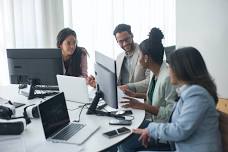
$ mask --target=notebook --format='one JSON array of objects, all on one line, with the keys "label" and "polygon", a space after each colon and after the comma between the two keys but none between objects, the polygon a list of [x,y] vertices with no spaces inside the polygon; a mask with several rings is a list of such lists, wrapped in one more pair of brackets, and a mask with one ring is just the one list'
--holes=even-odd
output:
[{"label": "notebook", "polygon": [[64,93],[63,92],[49,99],[42,103],[38,106],[41,120],[45,136],[45,137],[48,141],[66,143],[74,144],[78,144],[79,145],[83,143],[94,133],[99,129],[99,126],[95,124],[82,124],[71,122],[70,121],[69,115],[67,109]]},{"label": "notebook", "polygon": [[69,76],[61,75],[57,75],[57,80],[60,92],[64,92],[65,97],[67,101],[73,101],[83,103],[89,103],[92,101],[89,98],[88,89],[85,78]]}]

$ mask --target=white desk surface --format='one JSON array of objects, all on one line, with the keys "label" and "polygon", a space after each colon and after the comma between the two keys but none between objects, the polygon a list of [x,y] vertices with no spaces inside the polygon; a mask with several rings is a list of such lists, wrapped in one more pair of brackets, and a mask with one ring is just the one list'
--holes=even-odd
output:
[{"label": "white desk surface", "polygon": [[[129,136],[131,133],[126,134],[116,137],[110,139],[102,135],[104,132],[118,128],[122,126],[113,126],[108,124],[109,121],[114,118],[103,116],[90,115],[86,115],[87,107],[82,112],[80,119],[80,123],[85,123],[89,125],[96,124],[100,124],[100,129],[94,134],[83,144],[79,146],[77,145],[54,143],[47,142],[45,139],[42,126],[40,119],[32,119],[32,123],[28,125],[22,134],[18,136],[11,136],[14,137],[18,137],[8,140],[4,138],[10,138],[10,136],[0,136],[0,151],[3,152],[5,151],[10,152],[22,152],[24,151],[29,152],[33,152],[56,151],[54,152],[62,151],[66,152],[77,151],[90,152],[101,151],[106,149],[120,142]],[[22,95],[18,95],[18,90],[16,85],[10,85],[6,86],[0,86],[0,97],[11,100],[13,102],[17,102],[26,103],[27,105],[35,103],[39,103],[40,101],[44,101],[43,99],[39,99],[27,100],[27,98]],[[145,111],[134,109],[130,109],[133,111],[134,119],[131,126],[126,126],[131,129],[136,128],[141,124],[144,119],[145,115]],[[77,118],[81,108],[72,111],[68,110],[70,117],[71,121],[79,119]],[[72,109],[78,107],[78,103],[72,102],[67,102],[68,109]],[[20,115],[23,110],[23,107],[17,109],[17,115]]]}]

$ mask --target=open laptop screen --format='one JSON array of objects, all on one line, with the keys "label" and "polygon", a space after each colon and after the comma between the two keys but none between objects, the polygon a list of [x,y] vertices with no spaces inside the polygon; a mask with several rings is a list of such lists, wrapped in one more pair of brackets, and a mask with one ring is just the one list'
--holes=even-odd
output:
[{"label": "open laptop screen", "polygon": [[39,107],[40,115],[44,130],[45,136],[47,138],[51,136],[55,133],[56,133],[69,123],[70,121],[69,117],[65,100],[64,93],[61,93],[47,100],[39,105]]}]

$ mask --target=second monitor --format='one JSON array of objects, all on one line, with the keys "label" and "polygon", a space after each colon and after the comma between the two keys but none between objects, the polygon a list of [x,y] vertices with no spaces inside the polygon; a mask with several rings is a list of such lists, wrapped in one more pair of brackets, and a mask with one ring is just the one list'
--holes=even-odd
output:
[{"label": "second monitor", "polygon": [[99,52],[96,51],[95,54],[95,61],[96,59],[95,68],[95,73],[97,84],[100,90],[103,94],[103,98],[106,103],[111,107],[117,109],[118,107],[118,103],[117,84],[116,68],[116,64],[115,60],[112,59]]},{"label": "second monitor", "polygon": [[29,49],[7,49],[7,54],[9,70],[9,74],[11,83],[13,84],[28,83],[29,80],[34,79],[38,80],[40,84],[45,85],[57,85],[57,81],[56,76],[58,74],[63,74],[62,54],[60,49],[52,49],[48,48],[48,49],[41,48],[37,49],[31,48]]},{"label": "second monitor", "polygon": [[88,109],[87,114],[93,114],[107,116],[111,116],[113,115],[109,112],[104,112],[97,109],[97,105],[100,100],[100,98],[103,98],[106,103],[111,107],[117,109],[118,107],[117,87],[116,67],[116,61],[96,51],[95,54],[96,63],[95,64],[95,73],[97,84],[97,89],[96,94],[93,100],[93,101]]}]

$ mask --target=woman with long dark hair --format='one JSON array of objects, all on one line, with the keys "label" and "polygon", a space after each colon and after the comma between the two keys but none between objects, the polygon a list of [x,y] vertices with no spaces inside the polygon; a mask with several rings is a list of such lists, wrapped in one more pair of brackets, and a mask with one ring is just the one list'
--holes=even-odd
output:
[{"label": "woman with long dark hair", "polygon": [[139,140],[141,140],[144,146],[148,146],[148,142],[151,138],[155,139],[166,140],[175,142],[176,150],[178,152],[191,152],[195,151],[206,152],[221,152],[221,143],[218,120],[218,114],[216,110],[216,104],[218,99],[216,91],[216,86],[211,77],[208,71],[205,63],[199,51],[192,47],[188,47],[179,49],[172,53],[170,57],[170,65],[169,67],[171,83],[178,87],[177,92],[180,97],[174,111],[173,112],[170,123],[158,123],[154,122],[150,123],[146,129],[134,129],[135,133],[140,135]]},{"label": "woman with long dark hair", "polygon": [[69,76],[82,77],[87,78],[88,75],[87,70],[87,52],[85,48],[77,46],[77,37],[75,31],[69,28],[64,28],[58,33],[57,38],[57,47],[61,49],[63,58],[64,66],[64,74]]}]

